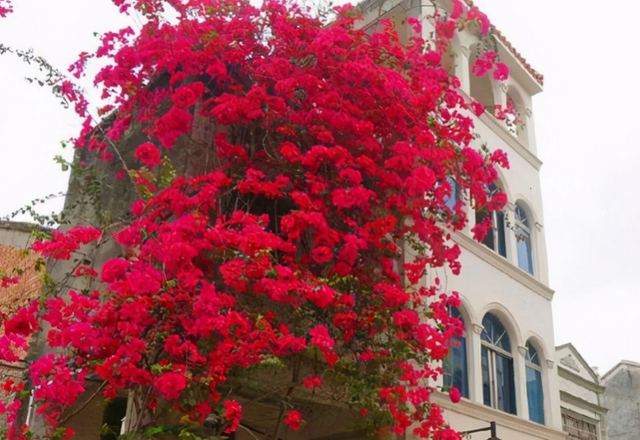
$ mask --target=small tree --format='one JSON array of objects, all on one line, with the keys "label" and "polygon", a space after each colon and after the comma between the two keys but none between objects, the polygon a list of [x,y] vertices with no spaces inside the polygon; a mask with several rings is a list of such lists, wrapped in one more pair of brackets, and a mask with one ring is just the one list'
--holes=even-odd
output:
[{"label": "small tree", "polygon": [[[77,173],[114,169],[112,179],[128,178],[139,194],[124,225],[107,216],[51,234],[32,247],[47,258],[67,260],[83,245],[116,241],[126,252],[96,269],[78,264],[67,276],[96,279],[87,289],[55,290],[5,320],[0,355],[4,361],[16,361],[15,348],[27,348],[27,338],[45,326],[48,350],[29,366],[34,403],[47,426],[46,438],[70,438],[69,417],[85,392],[87,377],[98,378],[106,399],[127,392],[134,404],[127,430],[132,438],[176,437],[197,439],[230,435],[243,421],[242,401],[249,395],[276,400],[280,410],[267,435],[276,440],[282,429],[299,429],[305,418],[298,401],[337,405],[359,414],[359,423],[371,431],[403,433],[409,426],[422,438],[460,438],[443,421],[441,410],[429,400],[451,337],[463,331],[459,322],[449,316],[448,307],[460,305],[457,295],[442,291],[438,284],[421,285],[427,271],[446,266],[458,274],[460,249],[449,241],[449,231],[462,229],[467,220],[460,200],[451,210],[447,203],[453,178],[478,208],[502,209],[504,195],[488,195],[484,189],[496,179],[496,164],[507,165],[504,153],[474,150],[471,111],[484,111],[458,92],[459,82],[442,67],[441,60],[456,29],[472,22],[489,31],[484,16],[455,2],[452,14],[430,18],[437,38],[425,42],[418,21],[410,22],[414,35],[404,48],[390,23],[371,35],[357,29],[358,10],[345,6],[317,16],[294,4],[270,0],[257,7],[244,0],[113,0],[124,14],[133,7],[147,18],[139,33],[128,29],[106,34],[94,55],[83,54],[71,70],[79,78],[90,56],[110,61],[95,77],[105,101],[98,114],[111,116],[97,125],[81,92],[69,79],[54,83],[56,90],[86,121],[74,145],[87,157],[91,154],[115,165],[101,168],[90,161],[72,163]],[[8,408],[11,440],[32,436],[18,421],[19,400]],[[137,164],[131,161],[122,138],[133,132],[145,134],[133,149]],[[505,69],[490,56],[481,58],[484,71],[495,69],[503,76]],[[474,232],[481,239],[489,224],[480,224]],[[177,19],[165,20],[164,8],[171,8]],[[213,431],[204,428],[206,418],[213,421]]]}]

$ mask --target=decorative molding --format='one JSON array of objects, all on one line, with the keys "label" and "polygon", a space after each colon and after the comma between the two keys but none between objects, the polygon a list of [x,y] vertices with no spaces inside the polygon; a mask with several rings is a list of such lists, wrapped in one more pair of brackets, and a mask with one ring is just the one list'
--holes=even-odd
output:
[{"label": "decorative molding", "polygon": [[523,346],[518,346],[518,350],[520,354],[524,357],[525,357],[527,352],[527,348]]},{"label": "decorative molding", "polygon": [[538,231],[542,231],[543,227],[543,225],[541,223],[537,222],[535,222],[535,225]]},{"label": "decorative molding", "polygon": [[581,370],[580,365],[570,354],[560,359],[560,364],[561,364],[570,369],[574,371],[579,373]]},{"label": "decorative molding", "polygon": [[549,359],[547,359],[546,362],[549,369],[553,369],[555,364],[555,362]]},{"label": "decorative molding", "polygon": [[[521,418],[463,398],[459,403],[455,404],[451,402],[450,398],[442,392],[436,392],[432,394],[432,401],[449,411],[468,416],[481,420],[490,421],[495,421],[500,428],[502,427],[530,435],[537,438],[548,440],[566,440],[566,433],[559,431],[547,426],[526,420]],[[504,435],[499,436],[505,440],[511,437]],[[453,426],[454,430],[457,427]]]},{"label": "decorative molding", "polygon": [[606,387],[599,384],[591,381],[583,377],[564,368],[559,365],[557,372],[559,377],[565,379],[574,383],[595,393],[600,394],[605,392]]},{"label": "decorative molding", "polygon": [[473,324],[473,329],[476,334],[481,335],[484,329],[485,328],[481,325],[477,324]]},{"label": "decorative molding", "polygon": [[465,249],[472,253],[513,279],[519,282],[529,289],[550,301],[552,300],[554,291],[521,269],[515,266],[506,259],[462,232],[456,231],[451,234],[451,238]]},{"label": "decorative molding", "polygon": [[560,390],[560,400],[580,407],[594,412],[604,416],[608,413],[608,409],[596,404],[592,403],[568,393],[565,391]]}]

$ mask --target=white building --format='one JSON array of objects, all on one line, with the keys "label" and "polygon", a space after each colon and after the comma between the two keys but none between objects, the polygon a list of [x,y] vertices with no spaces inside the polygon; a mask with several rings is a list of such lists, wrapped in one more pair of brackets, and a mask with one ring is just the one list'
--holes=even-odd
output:
[{"label": "white building", "polygon": [[561,405],[561,413],[563,430],[568,433],[568,439],[593,440],[607,440],[607,428],[605,418],[607,411],[602,405],[605,387],[601,385],[599,376],[587,363],[572,344],[564,344],[556,348],[556,353]]},{"label": "white building", "polygon": [[[510,78],[503,83],[486,76],[481,78],[471,74],[471,68],[483,43],[476,32],[464,30],[454,40],[452,70],[461,81],[463,93],[490,108],[498,104],[504,107],[508,101],[515,106],[524,124],[514,129],[488,112],[476,119],[476,131],[480,136],[478,147],[485,142],[490,150],[501,149],[509,154],[510,168],[501,173],[499,186],[507,194],[509,202],[505,213],[494,214],[494,231],[481,243],[472,240],[470,230],[482,213],[473,213],[472,206],[467,206],[470,222],[465,232],[453,234],[452,239],[462,247],[462,274],[456,277],[444,272],[430,275],[445,281],[447,290],[459,291],[463,301],[459,312],[466,326],[466,333],[459,348],[454,350],[446,367],[444,387],[455,385],[461,390],[464,398],[459,404],[453,404],[444,393],[436,399],[447,409],[446,419],[455,430],[464,431],[485,427],[494,420],[498,425],[497,436],[504,440],[566,439],[562,429],[551,302],[554,294],[549,286],[542,202],[539,173],[542,163],[537,154],[532,97],[542,91],[542,78],[498,31],[493,29],[499,57],[510,68]],[[365,17],[364,29],[377,27],[377,17],[391,18],[395,23],[401,39],[406,41],[412,30],[407,24],[408,17],[420,19],[423,24],[423,37],[427,40],[432,28],[426,18],[433,14],[433,6],[430,1],[404,0],[369,0],[359,5]],[[484,432],[471,435],[472,439],[483,440],[490,436]],[[448,5],[441,0],[442,12],[446,13]]]}]

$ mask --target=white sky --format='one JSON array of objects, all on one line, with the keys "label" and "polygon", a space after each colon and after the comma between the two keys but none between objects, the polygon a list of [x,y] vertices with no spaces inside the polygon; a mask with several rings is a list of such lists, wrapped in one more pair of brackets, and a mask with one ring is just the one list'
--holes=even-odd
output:
[{"label": "white sky", "polygon": [[[640,4],[626,0],[622,13],[609,13],[595,0],[475,0],[477,4],[537,70],[545,74],[545,91],[534,99],[534,108],[539,156],[544,163],[541,174],[544,199],[544,218],[550,267],[551,287],[557,291],[553,303],[557,344],[572,342],[587,360],[603,373],[621,359],[640,360],[640,345],[631,342],[640,332],[640,257],[640,229],[629,219],[640,213],[638,190],[640,186],[640,142],[633,134],[636,127],[640,92],[633,84],[638,76],[633,60],[636,18],[640,12]],[[35,198],[65,190],[68,177],[53,161],[53,156],[62,153],[58,142],[77,133],[78,123],[73,113],[62,109],[48,91],[26,83],[23,78],[29,73],[24,64],[7,54],[0,57],[0,152],[0,215],[5,215]],[[135,21],[118,16],[109,0],[15,1],[15,13],[0,22],[0,43],[25,48],[32,47],[55,65],[65,69],[82,50],[94,48],[96,41],[92,33],[111,30],[124,24],[135,26]],[[63,201],[57,200],[46,205],[44,211],[59,210]]]}]

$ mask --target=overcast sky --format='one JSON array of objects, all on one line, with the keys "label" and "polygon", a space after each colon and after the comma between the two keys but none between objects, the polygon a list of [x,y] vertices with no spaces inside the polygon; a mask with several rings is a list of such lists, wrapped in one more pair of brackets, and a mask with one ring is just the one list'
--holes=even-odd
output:
[{"label": "overcast sky", "polygon": [[[553,304],[557,344],[572,342],[587,360],[603,373],[621,359],[640,360],[640,344],[633,342],[640,333],[640,230],[633,219],[639,214],[638,197],[640,186],[640,141],[633,131],[639,124],[640,88],[633,86],[638,74],[635,61],[636,18],[640,12],[640,4],[627,0],[619,13],[610,13],[594,0],[476,0],[478,5],[536,69],[545,75],[545,91],[534,99],[534,108],[539,156],[544,163],[541,174],[544,199],[544,218],[550,267],[551,286],[556,292]],[[47,91],[26,83],[23,78],[29,73],[23,64],[8,55],[0,56],[0,215],[5,215],[35,198],[65,190],[68,177],[51,159],[62,152],[58,142],[78,132],[78,123],[72,112],[63,110]],[[109,0],[33,0],[15,2],[16,13],[0,21],[0,43],[25,48],[31,47],[58,66],[67,67],[82,50],[94,48],[96,41],[92,33],[110,30],[123,24],[136,26],[134,20],[118,16]],[[63,200],[57,199],[45,206],[45,211],[58,210]]]}]

